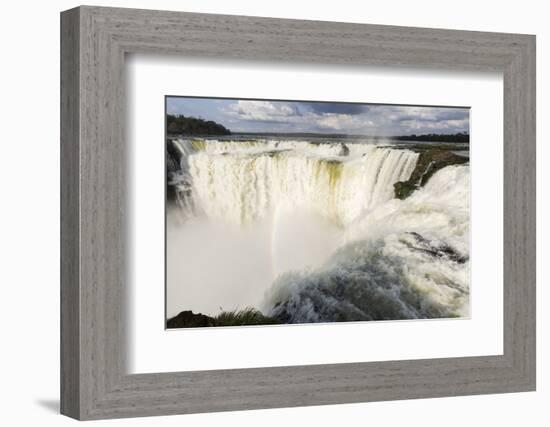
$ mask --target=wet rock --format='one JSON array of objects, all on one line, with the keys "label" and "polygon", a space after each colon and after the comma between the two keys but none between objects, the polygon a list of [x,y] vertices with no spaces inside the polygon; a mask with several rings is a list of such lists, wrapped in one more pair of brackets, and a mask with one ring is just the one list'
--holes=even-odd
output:
[{"label": "wet rock", "polygon": [[439,148],[422,149],[418,148],[413,150],[420,153],[417,163],[413,172],[408,181],[402,181],[394,183],[394,193],[395,197],[402,200],[405,199],[417,189],[425,185],[432,176],[439,170],[447,166],[464,164],[469,162],[469,158],[464,156],[458,155],[449,149]]},{"label": "wet rock", "polygon": [[226,326],[272,325],[282,323],[276,318],[264,316],[259,310],[249,307],[241,310],[231,311],[226,311],[221,313],[215,317],[208,316],[201,313],[194,313],[189,310],[180,312],[177,316],[170,318],[167,322],[167,328],[184,328],[203,327]]},{"label": "wet rock", "polygon": [[180,312],[177,316],[168,319],[167,324],[167,328],[179,328],[202,327],[215,326],[215,321],[212,317],[199,313],[196,314],[189,310]]},{"label": "wet rock", "polygon": [[400,241],[412,250],[425,253],[437,258],[445,258],[463,265],[468,260],[468,256],[463,255],[447,244],[430,240],[415,232],[407,232],[406,235],[411,239],[403,239]]},{"label": "wet rock", "polygon": [[348,146],[346,144],[342,143],[340,144],[341,148],[340,151],[338,155],[341,156],[348,156],[350,151]]}]

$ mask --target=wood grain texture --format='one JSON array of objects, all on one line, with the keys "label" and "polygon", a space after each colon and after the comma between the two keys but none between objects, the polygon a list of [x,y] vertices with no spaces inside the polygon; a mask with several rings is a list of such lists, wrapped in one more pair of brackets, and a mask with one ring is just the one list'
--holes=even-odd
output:
[{"label": "wood grain texture", "polygon": [[80,364],[79,327],[80,323],[79,252],[79,135],[79,71],[80,67],[79,58],[79,10],[71,10],[64,14],[61,21],[61,109],[60,113],[61,121],[60,135],[61,139],[60,155],[61,173],[61,204],[60,208],[61,250],[61,336],[60,342],[61,368],[60,372],[61,398],[61,412],[76,418],[80,413]]},{"label": "wood grain texture", "polygon": [[[535,390],[535,38],[527,35],[459,31],[155,11],[88,7],[82,7],[62,13],[62,307],[62,413],[77,419],[94,419],[282,407]],[[316,63],[331,66],[385,65],[456,70],[503,71],[505,92],[504,127],[504,355],[494,356],[421,360],[128,375],[125,368],[125,300],[130,273],[127,262],[128,237],[126,219],[127,144],[124,135],[125,111],[124,55],[128,53],[174,54],[189,57],[208,57],[241,60],[286,61],[296,65]]]}]

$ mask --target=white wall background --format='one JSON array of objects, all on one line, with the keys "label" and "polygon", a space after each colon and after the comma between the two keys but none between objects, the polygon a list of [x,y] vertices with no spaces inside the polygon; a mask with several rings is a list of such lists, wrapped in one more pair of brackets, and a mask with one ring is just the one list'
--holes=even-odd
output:
[{"label": "white wall background", "polygon": [[[1,23],[2,57],[0,85],[0,198],[0,284],[2,291],[0,312],[2,328],[0,358],[3,371],[0,377],[0,419],[3,425],[14,426],[22,425],[61,426],[71,423],[70,419],[58,415],[59,301],[59,11],[76,6],[79,2],[58,0],[49,2],[29,1],[3,3]],[[550,73],[550,28],[544,2],[535,0],[511,1],[488,1],[464,0],[453,2],[420,0],[412,1],[361,2],[356,0],[341,0],[335,2],[283,0],[269,1],[247,0],[192,0],[122,1],[95,1],[99,5],[310,19],[537,34],[538,50],[538,219],[538,392],[527,393],[314,407],[109,421],[110,425],[124,426],[169,425],[239,426],[354,425],[461,426],[478,425],[519,426],[546,426],[550,424],[550,370],[547,362],[550,343],[548,329],[550,294],[544,286],[550,279],[543,267],[549,255],[548,234],[549,194],[546,182],[550,182],[549,151],[545,143],[549,136],[549,125],[543,121],[550,115],[548,80]]]}]

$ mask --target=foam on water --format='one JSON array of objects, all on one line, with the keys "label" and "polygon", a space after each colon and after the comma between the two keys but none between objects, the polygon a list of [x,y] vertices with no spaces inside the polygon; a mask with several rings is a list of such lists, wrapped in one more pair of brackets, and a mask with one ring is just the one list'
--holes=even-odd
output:
[{"label": "foam on water", "polygon": [[346,230],[346,243],[323,265],[313,271],[292,271],[281,275],[267,293],[263,305],[264,312],[290,323],[360,320],[383,320],[469,316],[469,166],[449,166],[436,173],[426,185],[404,201],[395,199],[379,206]]},{"label": "foam on water", "polygon": [[435,173],[425,186],[403,201],[394,198],[394,182],[408,180],[419,156],[412,151],[364,143],[314,143],[303,141],[259,139],[248,141],[197,139],[174,141],[181,154],[181,170],[172,183],[179,191],[177,212],[171,209],[168,221],[168,316],[187,308],[209,314],[252,306],[285,322],[293,323],[356,320],[400,319],[468,316],[469,310],[469,166],[449,166]]},{"label": "foam on water", "polygon": [[408,150],[394,150],[367,144],[313,144],[303,141],[228,141],[196,140],[178,142],[186,155],[184,169],[189,179],[181,180],[183,186],[192,181],[192,205],[209,218],[219,221],[227,221],[240,225],[247,224],[268,216],[281,206],[320,215],[340,225],[348,225],[367,210],[393,197],[393,186],[395,182],[408,179],[414,168],[418,155]]}]

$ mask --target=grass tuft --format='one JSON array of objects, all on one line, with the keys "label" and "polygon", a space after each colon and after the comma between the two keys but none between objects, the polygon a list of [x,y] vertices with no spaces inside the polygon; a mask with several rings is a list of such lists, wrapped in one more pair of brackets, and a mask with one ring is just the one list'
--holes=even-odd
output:
[{"label": "grass tuft", "polygon": [[282,323],[278,320],[264,315],[253,307],[249,307],[241,310],[223,312],[217,316],[213,317],[205,315],[201,313],[194,313],[188,310],[180,312],[177,316],[167,320],[167,328],[186,328],[205,327],[228,326],[272,325]]},{"label": "grass tuft", "polygon": [[277,324],[281,323],[277,319],[265,316],[259,311],[252,307],[248,307],[244,309],[232,311],[223,312],[214,318],[216,326],[232,326],[255,325],[262,325]]}]

